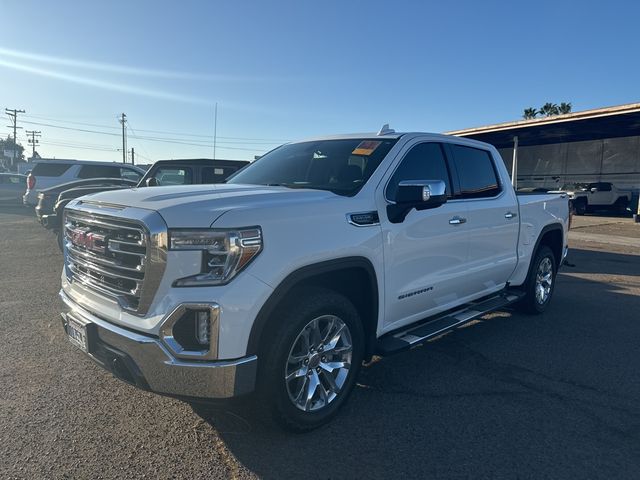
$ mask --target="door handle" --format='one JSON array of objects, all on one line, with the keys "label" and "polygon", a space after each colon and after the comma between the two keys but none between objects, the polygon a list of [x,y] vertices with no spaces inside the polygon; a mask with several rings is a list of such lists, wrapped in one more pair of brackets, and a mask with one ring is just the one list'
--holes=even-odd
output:
[{"label": "door handle", "polygon": [[449,224],[454,225],[459,225],[465,223],[466,223],[467,219],[459,216],[455,216],[449,220]]},{"label": "door handle", "polygon": [[516,213],[508,212],[504,215],[506,219],[511,219],[517,217],[517,215]]}]

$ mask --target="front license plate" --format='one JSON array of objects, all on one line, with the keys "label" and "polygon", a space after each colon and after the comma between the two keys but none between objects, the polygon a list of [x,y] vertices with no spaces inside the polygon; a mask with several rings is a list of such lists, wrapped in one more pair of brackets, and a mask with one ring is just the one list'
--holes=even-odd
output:
[{"label": "front license plate", "polygon": [[80,348],[84,353],[88,352],[88,347],[86,326],[68,317],[67,330],[67,334],[70,342],[74,345]]}]

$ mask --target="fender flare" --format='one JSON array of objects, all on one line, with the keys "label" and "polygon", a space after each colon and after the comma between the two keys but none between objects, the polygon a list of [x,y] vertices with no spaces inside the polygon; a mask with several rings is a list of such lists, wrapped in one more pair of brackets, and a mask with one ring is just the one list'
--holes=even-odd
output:
[{"label": "fender flare", "polygon": [[[564,247],[565,241],[564,234],[563,225],[557,222],[552,223],[543,227],[540,233],[532,250],[531,259],[529,265],[525,282],[525,284],[530,277],[533,266],[533,262],[536,254],[539,248],[542,238],[549,232],[556,230],[560,231],[561,239],[561,257]],[[558,258],[556,267],[556,271],[558,271],[562,263],[562,258]]]},{"label": "fender flare", "polygon": [[313,277],[330,273],[338,273],[343,270],[356,268],[363,269],[367,274],[373,299],[372,312],[372,319],[375,323],[375,326],[366,341],[366,352],[369,352],[375,342],[376,331],[379,308],[379,296],[376,272],[370,260],[365,257],[352,256],[339,258],[308,265],[299,268],[288,274],[286,278],[278,285],[261,308],[252,326],[248,341],[246,355],[254,355],[258,353],[264,329],[273,313],[284,298],[298,285],[302,282]]}]

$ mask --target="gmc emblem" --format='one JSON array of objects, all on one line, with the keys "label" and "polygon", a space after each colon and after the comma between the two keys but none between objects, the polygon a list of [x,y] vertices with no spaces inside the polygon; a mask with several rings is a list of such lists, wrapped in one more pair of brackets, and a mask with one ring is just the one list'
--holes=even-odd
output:
[{"label": "gmc emblem", "polygon": [[87,250],[103,254],[105,254],[107,250],[107,246],[106,237],[103,235],[83,230],[71,230],[71,243],[76,246],[82,247]]}]

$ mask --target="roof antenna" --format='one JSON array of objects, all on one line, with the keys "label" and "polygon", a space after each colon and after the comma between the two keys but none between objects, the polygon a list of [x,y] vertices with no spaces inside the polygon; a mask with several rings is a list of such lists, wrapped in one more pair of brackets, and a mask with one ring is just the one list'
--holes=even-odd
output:
[{"label": "roof antenna", "polygon": [[378,131],[377,136],[382,136],[388,134],[395,133],[395,130],[389,128],[389,124],[384,124],[380,130]]}]

